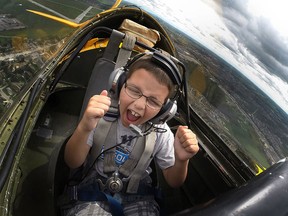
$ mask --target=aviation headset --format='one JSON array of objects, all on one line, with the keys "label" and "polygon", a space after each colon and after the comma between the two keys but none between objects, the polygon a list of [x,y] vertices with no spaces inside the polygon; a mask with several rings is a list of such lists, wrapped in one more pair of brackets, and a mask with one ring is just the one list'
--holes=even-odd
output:
[{"label": "aviation headset", "polygon": [[181,75],[178,68],[174,62],[168,57],[163,54],[160,51],[156,50],[153,52],[147,52],[139,54],[134,57],[123,67],[118,68],[113,71],[110,76],[109,81],[109,88],[116,96],[118,98],[122,87],[126,81],[128,72],[131,65],[139,59],[144,56],[151,55],[151,61],[161,68],[169,77],[172,80],[173,84],[177,86],[176,92],[173,98],[168,98],[165,104],[164,104],[159,112],[153,119],[149,120],[150,123],[155,124],[162,124],[174,117],[177,111],[177,99],[180,93],[182,86],[182,80]]}]

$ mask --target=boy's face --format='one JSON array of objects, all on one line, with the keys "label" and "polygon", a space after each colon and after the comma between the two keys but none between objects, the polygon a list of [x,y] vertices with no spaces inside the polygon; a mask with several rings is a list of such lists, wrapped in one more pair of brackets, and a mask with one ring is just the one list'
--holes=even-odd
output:
[{"label": "boy's face", "polygon": [[122,124],[127,127],[131,124],[138,125],[142,124],[153,118],[153,117],[157,115],[161,108],[154,109],[146,105],[147,99],[148,96],[153,101],[158,101],[163,104],[169,93],[168,87],[159,83],[155,77],[150,73],[144,69],[139,69],[136,71],[134,71],[132,75],[126,82],[127,85],[135,87],[139,90],[140,94],[142,93],[144,95],[137,99],[135,99],[128,95],[125,90],[125,83],[123,86],[120,93],[120,103],[119,107]]}]

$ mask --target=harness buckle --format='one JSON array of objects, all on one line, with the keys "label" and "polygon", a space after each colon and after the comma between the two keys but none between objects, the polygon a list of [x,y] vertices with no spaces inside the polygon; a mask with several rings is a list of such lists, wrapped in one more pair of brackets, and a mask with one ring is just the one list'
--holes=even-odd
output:
[{"label": "harness buckle", "polygon": [[105,184],[100,180],[102,179],[97,179],[97,181],[99,184],[100,190],[104,192],[106,190],[107,190],[111,193],[116,194],[114,193],[119,193],[123,188],[123,183],[121,179],[119,177],[119,173],[116,171],[115,171],[110,178],[107,179]]},{"label": "harness buckle", "polygon": [[119,177],[119,173],[117,171],[112,174],[112,175],[113,176],[108,179],[107,178],[106,185],[108,190],[112,193],[117,193],[121,191],[123,187],[123,183],[121,179]]}]

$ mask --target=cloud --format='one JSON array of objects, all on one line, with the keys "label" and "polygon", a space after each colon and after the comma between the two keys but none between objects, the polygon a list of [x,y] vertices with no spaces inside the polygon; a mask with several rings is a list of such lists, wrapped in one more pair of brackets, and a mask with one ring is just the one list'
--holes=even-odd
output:
[{"label": "cloud", "polygon": [[[288,79],[288,39],[278,33],[280,32],[276,28],[267,17],[261,16],[254,16],[253,13],[249,13],[245,7],[246,4],[241,1],[242,4],[236,3],[239,1],[236,1],[231,4],[223,4],[222,8],[224,19],[226,25],[230,30],[237,38],[239,43],[242,43],[250,52],[252,54],[272,73],[286,80]],[[235,46],[229,46],[234,48]]]}]

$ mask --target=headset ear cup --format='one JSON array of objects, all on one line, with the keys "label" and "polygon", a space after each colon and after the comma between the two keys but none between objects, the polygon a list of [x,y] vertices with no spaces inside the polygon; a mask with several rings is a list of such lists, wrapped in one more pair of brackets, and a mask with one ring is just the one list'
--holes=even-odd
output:
[{"label": "headset ear cup", "polygon": [[174,117],[177,111],[177,103],[174,99],[172,102],[169,98],[168,100],[164,106],[163,106],[159,112],[154,118],[149,121],[150,122],[154,124],[162,124],[166,122]]},{"label": "headset ear cup", "polygon": [[114,70],[111,74],[109,78],[108,88],[110,92],[115,93],[115,94],[118,98],[121,89],[126,80],[126,72],[124,68],[122,67]]},{"label": "headset ear cup", "polygon": [[124,70],[123,72],[118,79],[116,93],[116,94],[119,98],[120,92],[122,87],[126,81],[126,73]]}]

